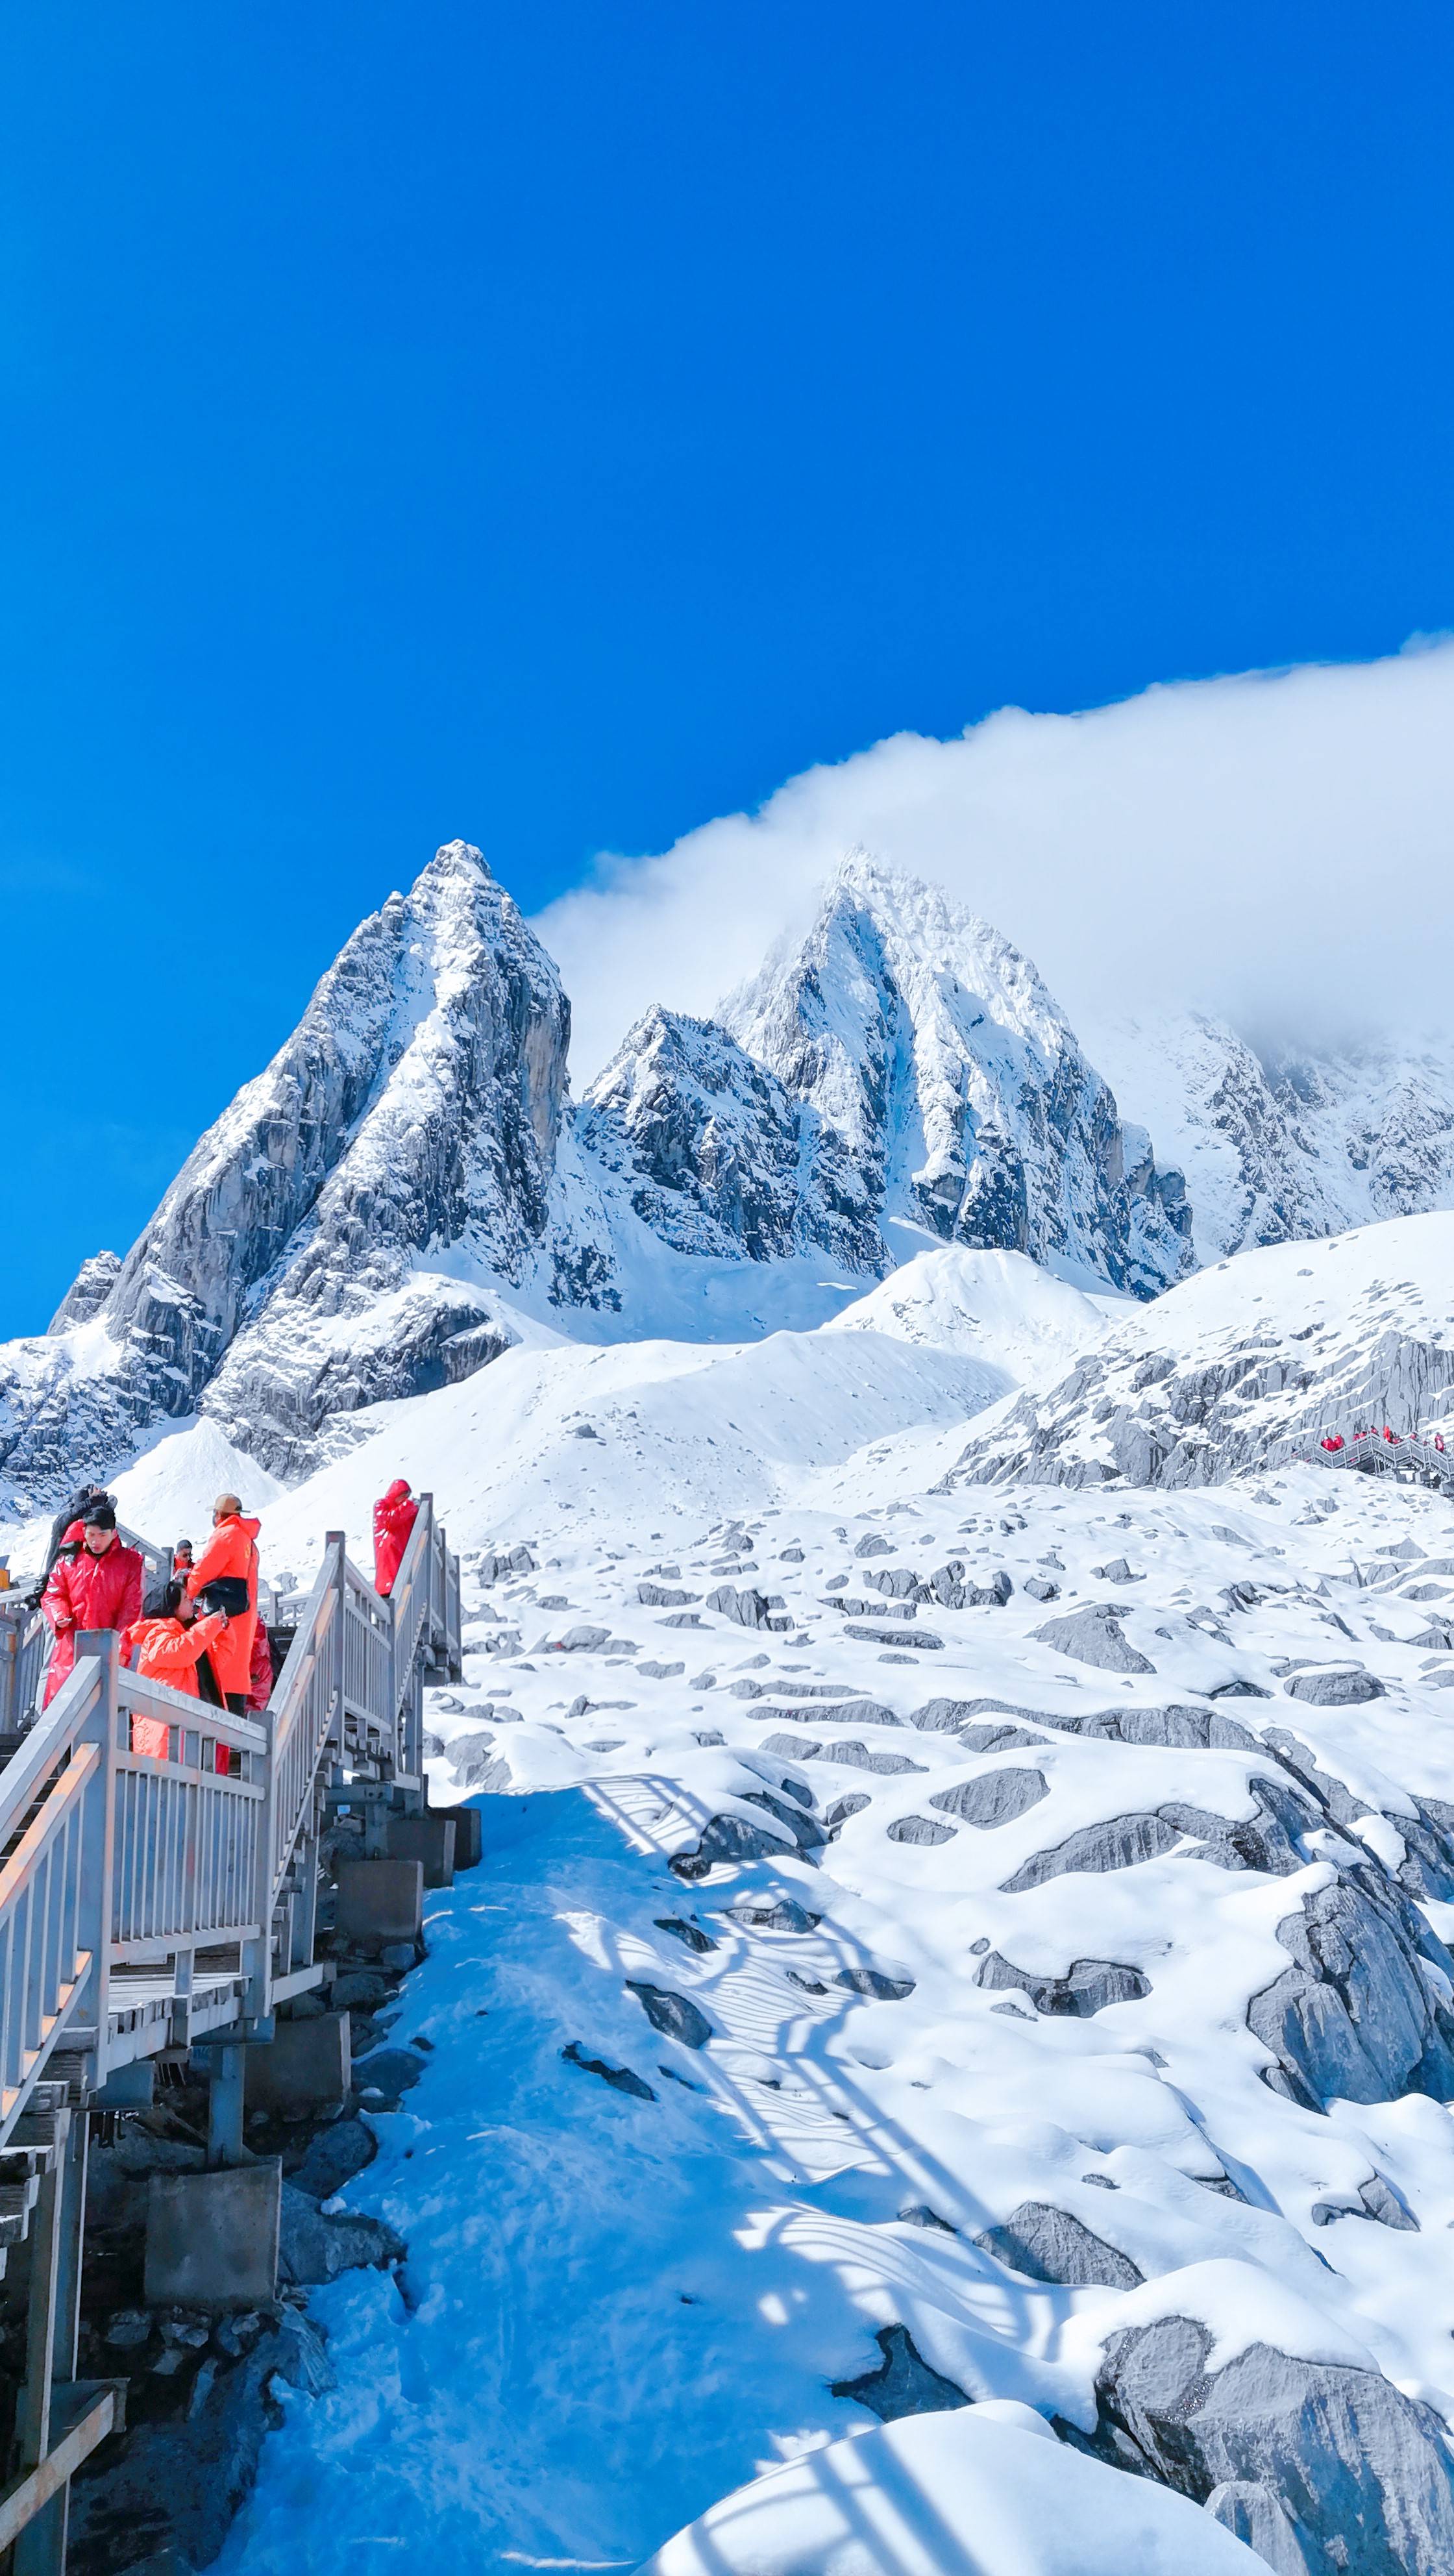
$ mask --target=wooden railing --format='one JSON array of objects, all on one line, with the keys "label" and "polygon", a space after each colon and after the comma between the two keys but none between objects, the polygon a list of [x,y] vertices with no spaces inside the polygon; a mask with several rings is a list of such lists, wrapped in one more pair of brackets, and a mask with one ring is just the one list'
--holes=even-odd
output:
[{"label": "wooden railing", "polygon": [[0,2148],[4,2145],[57,2045],[86,2054],[91,2088],[136,2058],[219,2029],[250,2031],[313,1974],[313,1898],[324,1795],[358,1776],[418,1795],[422,1682],[427,1671],[459,1673],[459,1570],[425,1496],[392,1601],[382,1599],[348,1559],[342,1535],[332,1534],[271,1701],[259,1720],[237,1717],[126,1670],[115,1634],[78,1636],[74,1669],[0,1775]]}]

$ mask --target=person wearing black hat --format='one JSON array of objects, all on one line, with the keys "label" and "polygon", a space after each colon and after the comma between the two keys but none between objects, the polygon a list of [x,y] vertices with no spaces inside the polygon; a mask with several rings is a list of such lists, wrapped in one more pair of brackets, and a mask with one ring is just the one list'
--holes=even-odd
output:
[{"label": "person wearing black hat", "polygon": [[84,1506],[82,1545],[74,1557],[60,1556],[46,1585],[41,1607],[55,1640],[41,1706],[48,1706],[74,1667],[76,1635],[85,1631],[126,1630],[140,1617],[142,1609],[143,1560],[139,1551],[125,1546],[117,1535],[115,1507],[103,1497]]},{"label": "person wearing black hat", "polygon": [[89,1506],[96,1502],[111,1503],[111,1498],[102,1487],[90,1482],[83,1486],[75,1497],[55,1518],[52,1525],[49,1547],[41,1577],[42,1589],[48,1580],[72,1525],[77,1523],[84,1524]]}]

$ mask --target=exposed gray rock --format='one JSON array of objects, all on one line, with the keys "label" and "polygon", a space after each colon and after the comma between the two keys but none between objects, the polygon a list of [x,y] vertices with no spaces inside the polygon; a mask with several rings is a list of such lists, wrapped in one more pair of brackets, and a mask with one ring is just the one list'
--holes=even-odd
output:
[{"label": "exposed gray rock", "polygon": [[775,1897],[768,1899],[750,1899],[728,1909],[732,1919],[751,1928],[804,1934],[816,1928],[822,1918],[804,1908],[792,1898]]},{"label": "exposed gray rock", "polygon": [[923,1629],[906,1627],[876,1627],[849,1621],[845,1626],[844,1634],[857,1640],[897,1648],[907,1647],[922,1651],[936,1651],[942,1649],[943,1639]]},{"label": "exposed gray rock", "polygon": [[767,1597],[753,1587],[738,1588],[725,1584],[707,1595],[705,1605],[707,1609],[749,1629],[760,1629],[769,1625],[770,1607]]},{"label": "exposed gray rock", "polygon": [[824,1748],[823,1759],[832,1763],[883,1776],[923,1773],[925,1767],[898,1753],[866,1745],[857,1739],[838,1739]]},{"label": "exposed gray rock", "polygon": [[1252,1820],[1232,1820],[1174,1801],[1151,1813],[1132,1813],[1077,1830],[1056,1847],[1037,1853],[1004,1883],[1005,1892],[1019,1893],[1070,1871],[1100,1872],[1120,1870],[1169,1853],[1186,1836],[1202,1846],[1196,1856],[1224,1868],[1288,1875],[1305,1865],[1306,1855],[1296,1837],[1321,1823],[1315,1808],[1292,1791],[1267,1781],[1255,1786],[1257,1813]]},{"label": "exposed gray rock", "polygon": [[1277,2496],[1270,2489],[1248,2480],[1231,2480],[1216,2486],[1206,2500],[1205,2510],[1254,2551],[1275,2576],[1321,2576],[1328,2563],[1326,2555],[1310,2533],[1300,2536]]},{"label": "exposed gray rock", "polygon": [[927,1589],[912,1566],[883,1569],[866,1576],[865,1580],[887,1598],[910,1601],[927,1596]]},{"label": "exposed gray rock", "polygon": [[892,1553],[890,1542],[876,1533],[869,1533],[859,1540],[853,1551],[855,1559],[864,1559]]},{"label": "exposed gray rock", "polygon": [[965,1751],[971,1754],[996,1753],[1009,1750],[1039,1750],[1043,1739],[1015,1725],[991,1726],[970,1726],[959,1729],[959,1740]]},{"label": "exposed gray rock", "polygon": [[[801,1852],[808,1852],[820,1845],[824,1838],[822,1831],[813,1818],[786,1807],[769,1792],[760,1789],[743,1792],[746,1802],[759,1806],[785,1826]],[[812,1793],[805,1785],[784,1779],[783,1788],[806,1806],[810,1804]]]},{"label": "exposed gray rock", "polygon": [[973,1607],[1004,1607],[1012,1596],[1014,1587],[1008,1574],[1001,1569],[992,1576],[988,1585],[981,1587],[966,1587],[963,1594],[963,1605]]},{"label": "exposed gray rock", "polygon": [[425,2060],[409,2048],[382,2047],[374,2049],[354,2064],[352,2072],[356,2088],[362,2096],[372,2088],[393,2101],[419,2082],[425,2070]]},{"label": "exposed gray rock", "polygon": [[[846,1699],[836,1696],[831,1686],[825,1690],[820,1686],[802,1686],[801,1696],[823,1697],[825,1704],[814,1706],[810,1711],[766,1705],[755,1712],[762,1723],[799,1720],[806,1716],[826,1726],[872,1724],[898,1727],[902,1722],[892,1710],[868,1698]],[[751,1695],[760,1696],[760,1686],[753,1685]],[[793,1686],[781,1683],[776,1687],[785,1692]]]},{"label": "exposed gray rock", "polygon": [[1035,1576],[1027,1579],[1022,1587],[1027,1596],[1038,1603],[1050,1603],[1060,1597],[1060,1586],[1047,1578]]},{"label": "exposed gray rock", "polygon": [[1035,1639],[1076,1661],[1101,1669],[1128,1674],[1148,1674],[1155,1670],[1154,1665],[1126,1642],[1115,1605],[1099,1604],[1081,1607],[1048,1622],[1033,1632]]},{"label": "exposed gray rock", "polygon": [[1324,1668],[1301,1671],[1284,1679],[1282,1687],[1287,1694],[1308,1704],[1323,1707],[1361,1704],[1386,1695],[1384,1683],[1361,1666]]},{"label": "exposed gray rock", "polygon": [[825,1821],[831,1835],[835,1836],[843,1824],[853,1816],[864,1811],[872,1804],[871,1799],[865,1794],[850,1793],[833,1802],[826,1812]]},{"label": "exposed gray rock", "polygon": [[74,1327],[88,1323],[105,1306],[121,1273],[122,1261],[112,1250],[101,1250],[84,1261],[75,1279],[47,1327],[48,1336],[55,1337]]},{"label": "exposed gray rock", "polygon": [[881,2329],[874,2338],[883,2357],[880,2368],[853,2379],[831,2383],[830,2393],[835,2397],[859,2402],[882,2421],[893,2422],[910,2415],[959,2408],[969,2402],[964,2391],[932,2369],[919,2354],[906,2328],[898,2324]]},{"label": "exposed gray rock", "polygon": [[[1264,2344],[1255,2344],[1213,2374],[1206,2369],[1212,2336],[1200,2322],[1173,2317],[1123,2331],[1109,2339],[1097,2379],[1098,2427],[1091,2447],[1112,2464],[1149,2474],[1203,2504],[1223,2487],[1250,2485],[1277,2499],[1310,2570],[1343,2569],[1347,2576],[1427,2576],[1454,2565],[1454,2481],[1442,2419],[1376,2372],[1292,2358]],[[1301,2576],[1296,2559],[1281,2561]]]},{"label": "exposed gray rock", "polygon": [[904,1999],[914,1991],[915,1980],[906,1976],[894,1976],[870,1967],[855,1966],[842,1969],[836,1975],[834,1983],[845,1990],[875,2001],[895,2001]]},{"label": "exposed gray rock", "polygon": [[1094,1579],[1122,1584],[1144,1581],[1146,1575],[1133,1572],[1124,1556],[1091,1569]]},{"label": "exposed gray rock", "polygon": [[667,1609],[681,1609],[699,1597],[685,1590],[648,1581],[640,1581],[637,1586],[637,1600],[639,1605]]},{"label": "exposed gray rock", "polygon": [[720,1945],[694,1921],[689,1922],[677,1917],[654,1918],[655,1927],[669,1934],[695,1953],[703,1954],[714,1950]]},{"label": "exposed gray rock", "polygon": [[1161,1709],[1112,1709],[1081,1714],[1044,1712],[1038,1716],[1037,1723],[1061,1732],[1129,1744],[1179,1750],[1227,1749],[1254,1754],[1262,1748],[1244,1726],[1214,1710],[1200,1707],[1174,1705]]},{"label": "exposed gray rock", "polygon": [[300,2286],[329,2282],[348,2269],[383,2268],[405,2256],[405,2243],[383,2220],[354,2212],[326,2217],[302,2189],[283,2183],[280,2230],[280,2262],[282,2277]]},{"label": "exposed gray rock", "polygon": [[563,2060],[597,2076],[612,2088],[639,2099],[654,2101],[658,2098],[650,2085],[630,2068],[613,2067],[606,2061],[588,2056],[579,2042],[572,2041],[559,2052]]},{"label": "exposed gray rock", "polygon": [[763,1740],[762,1751],[780,1755],[785,1759],[803,1761],[813,1758],[820,1752],[820,1741],[784,1732],[777,1732]]},{"label": "exposed gray rock", "polygon": [[640,2003],[653,2028],[693,2049],[701,2049],[712,2036],[712,2026],[697,2006],[681,1995],[646,1982],[627,1980],[627,1989]]},{"label": "exposed gray rock", "polygon": [[117,2446],[108,2442],[86,2465],[70,2490],[71,2565],[120,2564],[119,2543],[133,2565],[149,2552],[181,2570],[208,2567],[220,2552],[233,2517],[254,2483],[264,2434],[283,2419],[270,2391],[276,2379],[314,2397],[334,2385],[321,2336],[299,2309],[285,2305],[276,2321],[264,2319],[252,2348],[233,2363],[210,2356],[194,2381],[185,2414],[137,2423]]},{"label": "exposed gray rock", "polygon": [[492,1730],[481,1728],[456,1737],[443,1749],[455,1779],[470,1787],[479,1786],[482,1775],[491,1765],[497,1738]]},{"label": "exposed gray rock", "polygon": [[1399,1880],[1416,1895],[1454,1903],[1454,1808],[1426,1796],[1413,1799],[1417,1814],[1413,1821],[1400,1813],[1394,1820],[1406,1846],[1406,1857],[1398,1872]]},{"label": "exposed gray rock", "polygon": [[1018,1893],[1070,1872],[1110,1872],[1130,1867],[1174,1849],[1179,1838],[1176,1830],[1155,1814],[1133,1813],[1076,1830],[1056,1847],[1037,1853],[1002,1884],[1006,1893]]},{"label": "exposed gray rock", "polygon": [[1027,2202],[1014,2209],[1008,2220],[975,2236],[976,2245],[1015,2272],[1037,2281],[1075,2287],[1102,2286],[1124,2291],[1137,2287],[1144,2277],[1137,2265],[1067,2212],[1051,2204]]},{"label": "exposed gray rock", "polygon": [[921,1846],[939,1845],[953,1838],[956,1828],[919,1815],[914,1814],[894,1821],[887,1827],[887,1839],[896,1843]]},{"label": "exposed gray rock", "polygon": [[[1419,1962],[1434,1938],[1393,1881],[1363,1870],[1317,1892],[1278,1925],[1278,1938],[1294,1964],[1248,2004],[1248,2025],[1278,2061],[1265,2080],[1289,2097],[1315,2109],[1336,2098],[1368,2103],[1389,2101],[1414,2091],[1445,2101],[1454,2095],[1454,2017],[1434,1999]],[[1446,1977],[1454,1968],[1447,1952],[1433,1944]]]},{"label": "exposed gray rock", "polygon": [[1017,1989],[1027,1995],[1040,2013],[1088,2018],[1111,2005],[1141,1998],[1151,1991],[1149,1982],[1139,1970],[1121,1963],[1091,1959],[1075,1960],[1064,1977],[1048,1977],[1018,1968],[992,1949],[982,1958],[975,1983],[991,1990]]},{"label": "exposed gray rock", "polygon": [[1314,2203],[1311,2214],[1314,2225],[1325,2226],[1346,2214],[1387,2225],[1401,2232],[1419,2232],[1419,2220],[1385,2177],[1376,2172],[1361,2184],[1355,2197],[1326,2198]]},{"label": "exposed gray rock", "polygon": [[727,1862],[781,1858],[785,1844],[806,1854],[826,1840],[824,1832],[815,1820],[764,1791],[746,1791],[745,1800],[763,1809],[774,1821],[777,1831],[755,1825],[731,1813],[711,1818],[695,1851],[676,1854],[667,1864],[676,1876],[689,1882],[705,1877],[712,1866]]},{"label": "exposed gray rock", "polygon": [[1045,1775],[1033,1768],[1014,1766],[983,1772],[931,1796],[929,1802],[935,1809],[985,1831],[1012,1821],[1049,1795]]},{"label": "exposed gray rock", "polygon": [[372,2162],[377,2152],[377,2139],[364,2121],[355,2117],[342,2117],[312,2136],[302,2160],[286,2178],[294,2190],[320,2202],[331,2197]]},{"label": "exposed gray rock", "polygon": [[952,1732],[982,1709],[995,1704],[981,1700],[965,1701],[948,1698],[934,1698],[910,1715],[908,1723],[923,1732]]}]

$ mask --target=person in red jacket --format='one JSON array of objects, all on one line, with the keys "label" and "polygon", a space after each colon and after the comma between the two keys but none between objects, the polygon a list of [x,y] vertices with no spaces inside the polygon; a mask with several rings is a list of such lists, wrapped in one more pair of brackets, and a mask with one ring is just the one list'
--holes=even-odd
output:
[{"label": "person in red jacket", "polygon": [[105,1501],[89,1505],[80,1548],[74,1557],[61,1556],[53,1567],[40,1605],[55,1639],[41,1707],[48,1707],[74,1668],[76,1633],[112,1629],[124,1632],[142,1613],[143,1561],[139,1552],[123,1545],[117,1535],[115,1510]]},{"label": "person in red jacket", "polygon": [[[260,1521],[243,1515],[240,1500],[235,1494],[223,1494],[215,1504],[213,1532],[184,1582],[188,1596],[206,1608],[227,1608],[228,1625],[211,1650],[211,1661],[228,1708],[236,1715],[246,1714],[251,1683],[252,1654],[257,1620],[258,1538]],[[218,1587],[210,1603],[205,1596],[214,1585]]]},{"label": "person in red jacket", "polygon": [[[227,1627],[226,1613],[218,1612],[199,1617],[178,1582],[171,1582],[162,1594],[165,1606],[160,1615],[141,1617],[124,1632],[124,1642],[131,1655],[133,1666],[143,1678],[161,1682],[193,1698],[202,1698],[199,1671],[214,1642]],[[132,1750],[159,1760],[167,1758],[169,1729],[165,1720],[137,1714],[132,1719]]]},{"label": "person in red jacket", "polygon": [[265,1710],[270,1702],[275,1679],[271,1643],[266,1622],[259,1616],[256,1622],[250,1668],[247,1708],[249,1714],[258,1714]]},{"label": "person in red jacket", "polygon": [[397,1478],[374,1506],[373,1525],[376,1569],[375,1587],[380,1596],[387,1598],[392,1590],[418,1514],[419,1506],[406,1479]]}]

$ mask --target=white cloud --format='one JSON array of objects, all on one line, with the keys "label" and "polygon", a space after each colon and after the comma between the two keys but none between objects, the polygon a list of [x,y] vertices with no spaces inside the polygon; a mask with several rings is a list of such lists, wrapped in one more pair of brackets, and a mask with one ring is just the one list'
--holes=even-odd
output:
[{"label": "white cloud", "polygon": [[658,857],[600,859],[589,884],[552,904],[536,924],[560,964],[575,1008],[577,1089],[652,1000],[702,1014],[758,963],[771,940],[806,920],[822,877],[853,844],[942,883],[1030,954],[1076,1021],[1161,1002],[1213,1008],[1263,1039],[1443,1020],[1454,952],[1454,641],[1419,637],[1416,648],[1384,661],[1162,686],[1124,703],[1068,717],[1003,710],[947,743],[906,734],[787,782],[758,813],[710,821]]}]

